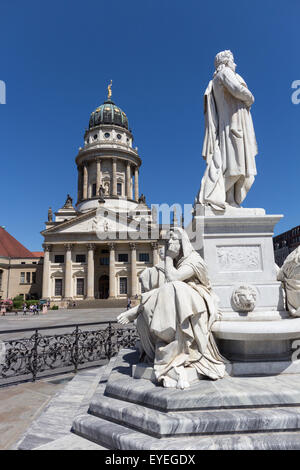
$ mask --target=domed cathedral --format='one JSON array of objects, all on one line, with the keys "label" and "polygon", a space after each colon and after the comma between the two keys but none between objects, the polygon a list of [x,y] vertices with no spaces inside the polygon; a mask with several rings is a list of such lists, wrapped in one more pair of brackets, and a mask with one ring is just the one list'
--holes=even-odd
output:
[{"label": "domed cathedral", "polygon": [[159,228],[146,202],[144,195],[139,193],[139,173],[141,162],[137,147],[133,148],[133,136],[128,124],[128,119],[124,111],[112,101],[111,83],[106,101],[91,113],[89,126],[84,135],[84,147],[79,149],[76,159],[78,175],[77,202],[74,206],[72,197],[68,194],[65,204],[55,213],[49,208],[46,229],[41,232],[44,237],[43,297],[60,306],[67,306],[75,301],[77,306],[108,305],[110,300],[113,305],[120,304],[120,300],[124,299],[123,306],[128,297],[135,299],[142,293],[138,277],[146,267],[151,267],[159,262],[158,248]]}]

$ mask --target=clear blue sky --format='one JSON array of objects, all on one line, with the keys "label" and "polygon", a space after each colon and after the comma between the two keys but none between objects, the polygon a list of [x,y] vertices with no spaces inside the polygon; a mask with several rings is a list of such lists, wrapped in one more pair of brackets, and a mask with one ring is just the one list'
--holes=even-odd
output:
[{"label": "clear blue sky", "polygon": [[77,187],[77,172],[74,159],[83,141],[84,130],[88,125],[90,113],[105,100],[108,81],[113,78],[113,99],[127,114],[143,163],[140,175],[140,189],[146,195],[148,203],[192,203],[198,190],[205,166],[201,156],[204,127],[203,114],[203,92],[212,75],[214,55],[222,49],[232,49],[238,66],[237,71],[243,76],[256,99],[252,112],[259,149],[257,160],[258,176],[244,204],[248,207],[264,207],[268,213],[286,215],[277,227],[276,234],[300,224],[299,208],[300,144],[299,137],[300,107],[291,103],[291,83],[300,78],[299,59],[299,28],[300,0],[275,1],[271,0],[234,0],[207,2],[196,0],[134,0],[122,1],[84,0],[77,1],[1,0],[0,59],[0,79],[7,83],[7,105],[0,105],[1,204],[0,225],[5,225],[8,231],[31,250],[41,250],[42,237],[39,232],[43,229],[49,205],[55,210],[62,206],[68,192],[76,199]]}]

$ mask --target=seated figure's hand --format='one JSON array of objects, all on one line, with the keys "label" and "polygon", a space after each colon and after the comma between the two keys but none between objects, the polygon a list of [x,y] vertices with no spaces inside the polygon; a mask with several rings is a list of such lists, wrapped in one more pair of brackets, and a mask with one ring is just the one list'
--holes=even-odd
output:
[{"label": "seated figure's hand", "polygon": [[123,312],[117,317],[117,321],[121,324],[128,324],[129,322],[133,322],[138,316],[140,312],[139,307],[140,306],[137,306],[132,308],[127,311]]},{"label": "seated figure's hand", "polygon": [[118,323],[123,324],[127,324],[131,321],[130,320],[128,317],[128,312],[126,311],[127,312],[122,312],[117,318]]}]

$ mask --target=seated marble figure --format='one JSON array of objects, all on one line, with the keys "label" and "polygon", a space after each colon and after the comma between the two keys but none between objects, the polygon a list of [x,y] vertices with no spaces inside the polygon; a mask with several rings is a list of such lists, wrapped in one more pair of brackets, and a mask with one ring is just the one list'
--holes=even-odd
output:
[{"label": "seated marble figure", "polygon": [[119,315],[118,320],[122,325],[135,320],[143,351],[146,361],[152,364],[157,381],[166,387],[186,388],[190,386],[189,380],[188,369],[195,368],[199,379],[206,377],[215,380],[225,377],[225,359],[220,355],[212,333],[212,325],[219,317],[217,296],[212,291],[205,262],[193,248],[185,231],[180,228],[175,228],[170,234],[164,261],[152,268],[146,269],[140,277],[144,292],[139,305]]},{"label": "seated marble figure", "polygon": [[300,317],[300,245],[288,255],[278,273],[277,279],[282,282],[285,290],[286,296],[286,300],[287,308],[291,315],[295,317]]}]

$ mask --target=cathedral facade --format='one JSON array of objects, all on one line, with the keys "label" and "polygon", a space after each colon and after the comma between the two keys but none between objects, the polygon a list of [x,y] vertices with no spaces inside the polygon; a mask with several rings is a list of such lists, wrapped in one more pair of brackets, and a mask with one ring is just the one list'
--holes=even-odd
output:
[{"label": "cathedral facade", "polygon": [[142,162],[137,150],[133,145],[133,134],[129,129],[127,115],[111,99],[110,86],[107,100],[90,115],[89,127],[84,133],[84,147],[80,148],[76,160],[78,175],[77,202],[75,206],[69,194],[63,207],[54,214],[49,210],[45,229],[41,232],[44,237],[44,256],[42,297],[62,306],[71,301],[82,301],[98,299],[117,299],[136,298],[142,293],[138,278],[143,270],[158,263],[159,259],[158,247],[159,229],[145,200],[139,191],[139,173]]}]

